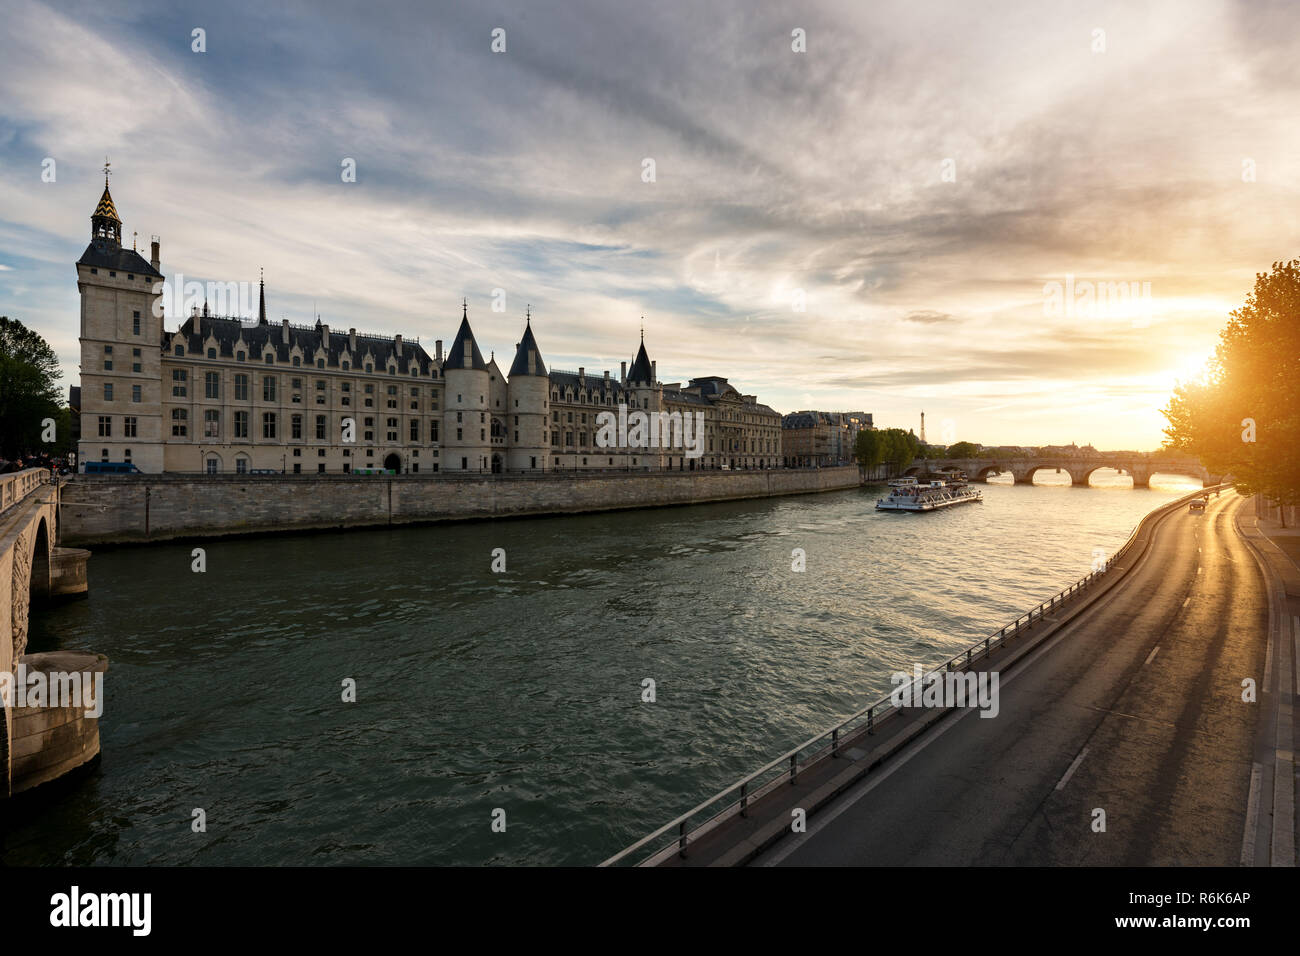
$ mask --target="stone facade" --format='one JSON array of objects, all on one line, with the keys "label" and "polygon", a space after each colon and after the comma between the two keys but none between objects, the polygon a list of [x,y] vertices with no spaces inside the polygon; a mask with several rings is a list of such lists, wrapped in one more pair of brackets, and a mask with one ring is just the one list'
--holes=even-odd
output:
[{"label": "stone facade", "polygon": [[402,476],[220,476],[209,478],[178,476],[84,476],[67,484],[62,493],[61,540],[75,546],[234,534],[423,523],[489,517],[562,514],[676,505],[819,492],[857,487],[861,479],[857,466],[815,470],[781,470],[614,473],[584,475],[579,482],[564,474],[449,475],[436,479]]},{"label": "stone facade", "polygon": [[[445,357],[440,339],[432,357],[417,343],[395,336],[336,331],[318,321],[313,325],[268,322],[264,284],[260,285],[257,321],[217,316],[195,306],[175,332],[164,329],[159,240],[151,241],[151,260],[121,246],[122,226],[107,185],[92,218],[92,240],[77,265],[81,305],[80,471],[106,463],[147,473],[409,474],[633,470],[754,470],[781,466],[780,414],[716,376],[663,385],[642,341],[637,357],[617,378],[546,369],[528,317],[508,377],[492,358],[484,362],[463,305],[460,329]],[[670,422],[698,412],[705,416],[699,455],[671,445],[599,443],[598,414],[618,414],[620,404]]]},{"label": "stone facade", "polygon": [[788,414],[782,419],[784,460],[787,467],[820,467],[849,464],[854,461],[857,436],[860,431],[874,429],[871,414],[863,412],[828,412],[807,410]]}]

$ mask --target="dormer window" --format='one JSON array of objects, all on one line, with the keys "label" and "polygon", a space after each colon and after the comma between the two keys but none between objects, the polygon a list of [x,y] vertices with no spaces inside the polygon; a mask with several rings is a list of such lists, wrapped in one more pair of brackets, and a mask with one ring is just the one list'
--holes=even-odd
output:
[{"label": "dormer window", "polygon": [[184,357],[184,347],[180,345],[176,345],[174,351],[175,356],[180,357]]},{"label": "dormer window", "polygon": [[299,356],[294,356],[292,359],[292,367],[300,367],[301,363],[301,360]]},{"label": "dormer window", "polygon": [[246,359],[246,353],[243,351],[238,351],[236,354],[236,360],[239,362],[244,362]]},{"label": "dormer window", "polygon": [[217,359],[217,352],[215,348],[207,348],[207,359]]},{"label": "dormer window", "polygon": [[322,359],[316,359],[316,367],[319,369],[325,369],[325,361],[322,357]]},{"label": "dormer window", "polygon": [[364,370],[368,373],[373,373],[373,366],[374,365],[367,363]]},{"label": "dormer window", "polygon": [[350,361],[345,360],[341,362],[341,366],[342,370],[346,371],[350,369]]},{"label": "dormer window", "polygon": [[266,352],[264,358],[265,364],[269,365],[274,363],[274,354],[271,352]]}]

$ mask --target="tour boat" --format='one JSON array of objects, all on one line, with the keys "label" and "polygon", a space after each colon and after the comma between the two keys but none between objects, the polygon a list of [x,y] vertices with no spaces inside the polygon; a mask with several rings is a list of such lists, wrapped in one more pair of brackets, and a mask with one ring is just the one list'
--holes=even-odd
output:
[{"label": "tour boat", "polygon": [[876,510],[911,512],[927,512],[961,504],[982,501],[982,491],[972,488],[964,482],[949,482],[933,480],[925,484],[916,483],[913,479],[913,484],[894,486],[888,496],[877,501]]}]

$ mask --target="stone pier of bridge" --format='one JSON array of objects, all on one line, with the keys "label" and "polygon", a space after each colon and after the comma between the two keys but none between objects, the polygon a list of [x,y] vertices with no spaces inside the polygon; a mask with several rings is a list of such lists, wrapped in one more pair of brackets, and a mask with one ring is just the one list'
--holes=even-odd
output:
[{"label": "stone pier of bridge", "polygon": [[27,655],[30,609],[43,602],[86,595],[88,550],[57,547],[60,489],[46,469],[31,469],[0,476],[0,704],[3,722],[0,734],[0,800],[53,779],[98,756],[98,720],[70,707],[24,706],[16,687],[19,671],[45,673],[47,665],[57,665],[61,673],[69,666],[86,673],[102,672],[107,663],[98,655],[75,652]]}]

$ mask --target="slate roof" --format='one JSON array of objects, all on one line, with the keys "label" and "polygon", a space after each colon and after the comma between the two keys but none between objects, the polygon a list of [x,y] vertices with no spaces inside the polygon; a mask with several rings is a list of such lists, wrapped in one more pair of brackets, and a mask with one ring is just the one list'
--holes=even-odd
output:
[{"label": "slate roof", "polygon": [[[331,329],[328,347],[323,344],[323,326],[289,326],[289,343],[284,343],[284,324],[245,324],[238,318],[202,316],[189,316],[177,332],[164,333],[164,347],[170,354],[178,344],[183,344],[187,355],[203,357],[209,337],[216,340],[219,357],[233,359],[241,340],[248,353],[248,362],[253,363],[260,361],[264,349],[268,344],[274,349],[277,362],[289,363],[294,345],[302,351],[304,368],[315,367],[318,358],[324,358],[327,368],[340,368],[342,356],[350,351],[348,332]],[[372,360],[376,374],[386,372],[390,365],[396,366],[397,374],[410,376],[413,364],[422,376],[429,376],[437,364],[418,343],[404,341],[398,356],[396,338],[357,334],[357,348],[349,355],[354,370],[363,370],[365,361]]]},{"label": "slate roof", "polygon": [[817,412],[796,412],[784,416],[782,420],[782,428],[788,429],[809,428],[830,424],[830,418],[825,413]]},{"label": "slate roof", "polygon": [[[576,392],[584,388],[588,388],[598,392],[603,389],[605,380],[603,375],[586,375],[585,385],[580,384],[578,374],[570,371],[551,369],[548,373],[549,380],[552,387],[560,388],[561,392],[566,388],[571,388]],[[625,391],[625,387],[615,377],[611,377],[609,381],[610,390],[614,395],[619,396]]]},{"label": "slate roof", "polygon": [[117,241],[97,238],[92,240],[76,264],[86,266],[160,278],[162,274],[153,268],[150,263],[134,250],[123,249]]},{"label": "slate roof", "polygon": [[627,382],[632,383],[643,383],[654,384],[654,378],[653,369],[642,338],[639,350],[628,373]]},{"label": "slate roof", "polygon": [[463,318],[456,337],[444,361],[444,370],[457,369],[463,369],[467,367],[464,363],[465,349],[466,344],[470,346],[471,363],[470,367],[476,370],[486,370],[486,366],[478,347],[467,319],[467,315],[463,311]]},{"label": "slate roof", "polygon": [[665,388],[663,392],[663,399],[670,402],[702,405],[707,407],[712,404],[707,398],[703,396],[690,391],[674,390]]},{"label": "slate roof", "polygon": [[[547,370],[532,332],[530,323],[528,323],[523,336],[517,347],[516,355],[508,373],[508,378],[512,379],[517,375],[529,376],[527,375],[547,376]],[[529,369],[528,355],[530,351],[534,354],[536,366],[534,370]]]}]

